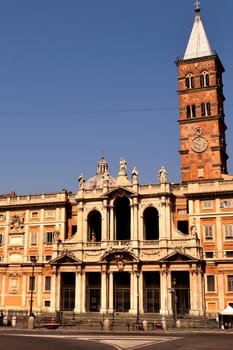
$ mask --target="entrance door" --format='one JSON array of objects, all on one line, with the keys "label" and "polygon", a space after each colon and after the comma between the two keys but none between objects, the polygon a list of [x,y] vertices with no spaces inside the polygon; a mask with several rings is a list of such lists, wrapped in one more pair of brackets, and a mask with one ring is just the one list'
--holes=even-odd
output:
[{"label": "entrance door", "polygon": [[143,274],[144,288],[143,303],[144,301],[144,311],[147,313],[159,313],[160,309],[160,276],[159,272],[144,272]]},{"label": "entrance door", "polygon": [[116,272],[118,273],[114,273],[114,310],[117,312],[128,312],[130,308],[130,274],[127,272]]},{"label": "entrance door", "polygon": [[70,272],[68,273],[61,273],[61,296],[60,300],[61,300],[60,306],[60,310],[63,311],[73,311],[73,310],[75,306],[75,273]]},{"label": "entrance door", "polygon": [[178,316],[182,316],[189,313],[190,307],[190,290],[189,273],[187,272],[173,272],[172,275],[172,279],[173,283],[172,287],[175,289],[176,297],[176,308],[177,314]]},{"label": "entrance door", "polygon": [[101,277],[100,273],[90,272],[86,274],[86,311],[91,312],[98,312],[100,311],[100,307],[101,287]]}]

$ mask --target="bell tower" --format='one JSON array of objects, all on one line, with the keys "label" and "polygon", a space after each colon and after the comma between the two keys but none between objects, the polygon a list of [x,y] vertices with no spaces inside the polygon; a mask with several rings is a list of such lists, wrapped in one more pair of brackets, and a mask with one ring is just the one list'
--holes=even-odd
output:
[{"label": "bell tower", "polygon": [[222,179],[223,174],[227,174],[227,161],[225,133],[226,127],[224,120],[224,100],[222,78],[224,68],[217,54],[213,52],[208,41],[200,14],[200,2],[197,0],[195,6],[195,17],[193,26],[185,53],[182,59],[178,59],[176,63],[178,70],[179,121],[180,129],[180,145],[181,179],[183,183],[197,181]]}]

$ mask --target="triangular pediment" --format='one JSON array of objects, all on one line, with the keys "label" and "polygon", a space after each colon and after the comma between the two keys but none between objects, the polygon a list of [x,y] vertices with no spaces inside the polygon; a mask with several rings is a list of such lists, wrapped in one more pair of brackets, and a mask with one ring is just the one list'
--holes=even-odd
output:
[{"label": "triangular pediment", "polygon": [[161,259],[160,258],[160,262],[189,262],[187,261],[193,262],[198,260],[197,258],[193,257],[182,252],[176,251],[166,256]]},{"label": "triangular pediment", "polygon": [[112,197],[118,197],[116,196],[122,197],[126,197],[134,195],[136,195],[136,193],[135,192],[123,187],[119,186],[120,187],[116,187],[105,193],[104,194],[103,196]]},{"label": "triangular pediment", "polygon": [[59,256],[49,262],[51,263],[49,264],[54,265],[74,265],[81,264],[81,261],[75,257],[75,255],[71,252],[66,249],[59,253]]}]

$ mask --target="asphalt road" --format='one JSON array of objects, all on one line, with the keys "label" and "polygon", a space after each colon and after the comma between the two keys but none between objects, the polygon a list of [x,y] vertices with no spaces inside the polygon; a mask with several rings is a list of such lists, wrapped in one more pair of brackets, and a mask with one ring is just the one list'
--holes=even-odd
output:
[{"label": "asphalt road", "polygon": [[233,350],[233,332],[223,331],[211,332],[205,333],[191,332],[153,333],[147,334],[143,332],[139,334],[133,333],[122,334],[98,333],[93,334],[89,333],[73,332],[66,332],[62,333],[56,332],[10,332],[0,331],[0,350],[117,350],[132,350],[136,349],[151,350],[223,350]]}]

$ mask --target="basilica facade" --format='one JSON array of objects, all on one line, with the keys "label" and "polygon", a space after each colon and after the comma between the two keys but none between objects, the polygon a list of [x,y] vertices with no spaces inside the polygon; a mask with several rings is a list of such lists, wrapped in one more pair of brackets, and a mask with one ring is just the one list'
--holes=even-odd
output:
[{"label": "basilica facade", "polygon": [[[119,159],[119,171],[114,177],[109,173],[107,160],[102,156],[97,165],[95,175],[89,179],[79,176],[77,194],[65,190],[55,193],[30,194],[19,196],[14,192],[0,195],[0,308],[4,311],[44,312],[71,311],[77,314],[122,312],[130,315],[156,313],[161,315],[200,316],[215,316],[229,304],[233,302],[233,177],[227,173],[226,132],[222,76],[224,69],[219,57],[211,48],[201,18],[199,2],[197,1],[193,26],[184,56],[176,61],[178,76],[181,182],[176,184],[168,182],[166,168],[159,166],[153,184],[140,184],[138,171],[135,167],[129,173],[125,159]],[[176,296],[174,310],[174,292]]]}]

